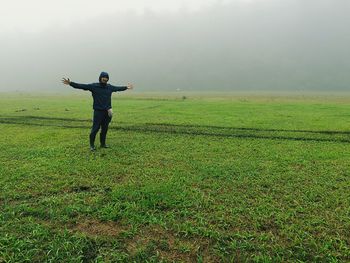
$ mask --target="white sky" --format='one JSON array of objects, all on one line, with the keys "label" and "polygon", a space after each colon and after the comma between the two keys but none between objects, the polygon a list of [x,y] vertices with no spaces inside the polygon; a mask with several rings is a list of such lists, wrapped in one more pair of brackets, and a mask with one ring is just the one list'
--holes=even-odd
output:
[{"label": "white sky", "polygon": [[[0,78],[0,91],[11,89],[25,90],[44,89],[59,90],[63,88],[58,80],[64,76],[86,83],[95,81],[97,73],[104,70],[110,73],[115,84],[131,82],[142,89],[167,90],[174,90],[179,87],[226,90],[239,89],[285,89],[326,90],[332,88],[339,90],[348,90],[350,81],[350,54],[348,50],[350,45],[349,27],[350,23],[350,0],[0,0],[0,73],[8,78]],[[143,15],[138,18],[134,13]],[[16,82],[10,81],[16,78]]]},{"label": "white sky", "polygon": [[82,22],[104,14],[111,14],[121,12],[133,11],[141,14],[145,10],[151,10],[156,12],[175,11],[180,9],[184,9],[190,11],[195,11],[201,8],[217,2],[224,3],[237,1],[249,3],[256,0],[0,0],[0,33],[9,32],[38,32],[48,27],[57,26],[68,26],[72,23],[77,22]]}]

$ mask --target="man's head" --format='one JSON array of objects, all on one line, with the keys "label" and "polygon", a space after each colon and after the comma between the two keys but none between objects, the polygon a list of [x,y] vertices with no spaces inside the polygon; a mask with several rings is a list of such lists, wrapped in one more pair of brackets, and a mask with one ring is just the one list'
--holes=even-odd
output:
[{"label": "man's head", "polygon": [[99,82],[103,84],[107,84],[108,80],[109,80],[109,76],[107,72],[101,72],[99,78]]}]

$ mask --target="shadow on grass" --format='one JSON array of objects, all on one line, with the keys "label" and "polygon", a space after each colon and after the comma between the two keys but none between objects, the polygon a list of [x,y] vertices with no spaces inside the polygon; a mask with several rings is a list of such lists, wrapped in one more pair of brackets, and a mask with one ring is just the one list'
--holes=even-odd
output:
[{"label": "shadow on grass", "polygon": [[[169,134],[195,136],[208,136],[230,138],[264,139],[275,140],[311,141],[324,142],[350,143],[350,131],[310,130],[267,129],[263,128],[232,127],[199,125],[184,124],[148,123],[133,125],[123,123],[119,123],[119,126],[111,126],[110,129],[115,130],[142,132],[160,133]],[[74,128],[85,129],[91,129],[91,120],[85,119],[77,119],[35,116],[0,116],[0,124],[10,124],[46,127]]]}]

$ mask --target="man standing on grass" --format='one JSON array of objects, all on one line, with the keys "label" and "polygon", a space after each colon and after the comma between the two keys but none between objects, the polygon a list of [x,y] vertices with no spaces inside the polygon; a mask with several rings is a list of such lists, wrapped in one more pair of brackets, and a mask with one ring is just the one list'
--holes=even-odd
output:
[{"label": "man standing on grass", "polygon": [[108,129],[108,126],[111,120],[112,116],[111,96],[113,92],[124,91],[129,89],[133,89],[133,85],[129,84],[126,86],[114,86],[107,83],[109,79],[109,75],[105,72],[101,72],[99,79],[99,83],[85,84],[81,84],[73,82],[68,78],[67,79],[63,78],[62,81],[63,84],[72,86],[73,88],[91,91],[93,99],[93,110],[94,108],[93,123],[90,135],[90,150],[95,152],[95,137],[101,127],[100,138],[100,144],[102,148],[109,148],[106,144],[106,137]]}]

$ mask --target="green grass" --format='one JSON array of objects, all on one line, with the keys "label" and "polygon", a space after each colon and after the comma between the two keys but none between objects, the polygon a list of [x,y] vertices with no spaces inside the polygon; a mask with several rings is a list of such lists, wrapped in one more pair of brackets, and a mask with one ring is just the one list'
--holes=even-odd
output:
[{"label": "green grass", "polygon": [[89,153],[88,136],[92,118],[91,99],[86,93],[72,92],[72,96],[56,95],[1,94],[0,103],[0,190],[0,262],[250,262],[346,262],[350,260],[350,98],[298,97],[219,97],[191,96],[184,100],[179,96],[115,96],[113,104],[116,113],[107,138],[111,149],[100,149],[95,153]]}]

